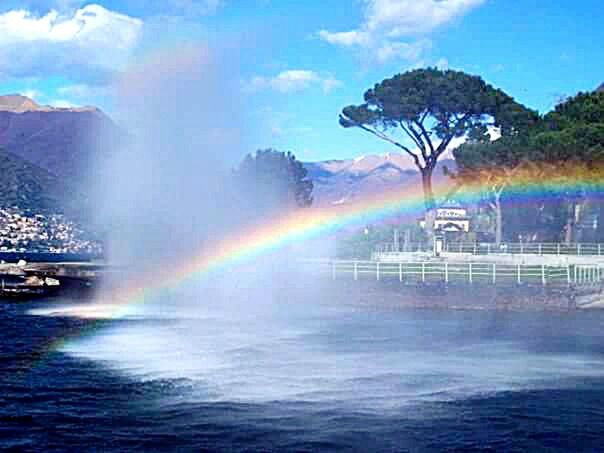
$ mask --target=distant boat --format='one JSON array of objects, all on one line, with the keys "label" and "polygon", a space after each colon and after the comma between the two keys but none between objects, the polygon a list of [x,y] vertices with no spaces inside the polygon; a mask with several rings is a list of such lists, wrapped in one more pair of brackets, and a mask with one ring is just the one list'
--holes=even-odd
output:
[{"label": "distant boat", "polygon": [[56,279],[34,279],[20,275],[5,274],[0,276],[0,299],[28,299],[42,297],[47,297],[56,294],[61,286]]}]

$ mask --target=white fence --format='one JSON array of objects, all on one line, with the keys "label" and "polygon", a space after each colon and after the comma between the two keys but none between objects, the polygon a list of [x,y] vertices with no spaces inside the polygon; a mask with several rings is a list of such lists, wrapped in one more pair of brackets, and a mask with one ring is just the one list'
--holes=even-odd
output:
[{"label": "white fence", "polygon": [[[534,255],[559,255],[596,256],[604,256],[604,244],[598,243],[573,243],[569,244],[559,243],[502,243],[498,245],[494,243],[453,242],[445,243],[443,251],[449,253],[458,253],[478,255],[503,254]],[[424,252],[432,252],[433,248],[427,244],[421,243],[414,243],[396,246],[392,243],[385,243],[377,245],[375,252],[379,253],[401,253]]]},{"label": "white fence", "polygon": [[445,252],[454,253],[467,253],[476,255],[499,254],[514,254],[559,255],[600,256],[604,255],[604,246],[599,243],[573,243],[569,244],[559,243],[502,243],[498,245],[491,243],[446,243],[444,249]]},{"label": "white fence", "polygon": [[516,284],[566,286],[575,285],[579,286],[598,285],[604,280],[604,267],[597,265],[576,265],[560,266],[484,263],[477,262],[463,263],[439,262],[386,262],[347,260],[335,260],[322,263],[328,265],[334,280],[341,276],[352,276],[355,281],[366,276],[376,280],[389,279],[397,279],[401,282],[413,283],[440,282],[451,283]]}]

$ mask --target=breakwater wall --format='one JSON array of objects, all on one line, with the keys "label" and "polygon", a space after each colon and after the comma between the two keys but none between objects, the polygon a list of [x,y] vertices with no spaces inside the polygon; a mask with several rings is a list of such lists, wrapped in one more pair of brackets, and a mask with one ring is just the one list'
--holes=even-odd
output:
[{"label": "breakwater wall", "polygon": [[481,310],[564,311],[588,308],[596,308],[601,301],[604,305],[604,294],[601,287],[578,288],[574,287],[556,287],[516,284],[503,285],[448,283],[439,282],[402,284],[395,280],[374,281],[369,279],[357,280],[336,280],[321,276],[322,284],[328,294],[333,294],[338,303],[350,304],[361,307],[383,307],[395,309],[401,308],[435,308],[469,310]]}]

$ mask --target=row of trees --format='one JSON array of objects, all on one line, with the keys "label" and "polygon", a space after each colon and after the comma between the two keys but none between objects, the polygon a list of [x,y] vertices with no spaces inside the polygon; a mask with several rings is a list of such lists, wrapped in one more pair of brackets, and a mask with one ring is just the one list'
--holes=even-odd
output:
[{"label": "row of trees", "polygon": [[[428,239],[432,236],[436,208],[439,203],[432,188],[433,173],[439,159],[449,150],[455,138],[464,138],[467,142],[453,152],[458,169],[450,175],[454,182],[451,193],[466,187],[482,191],[484,201],[494,214],[496,227],[495,237],[497,242],[502,241],[504,202],[513,198],[515,188],[546,183],[542,189],[543,201],[537,208],[551,217],[547,223],[552,226],[561,209],[567,211],[564,240],[573,240],[572,224],[577,218],[577,208],[601,178],[601,167],[604,160],[604,94],[598,92],[579,95],[559,105],[554,111],[543,116],[515,101],[512,97],[484,82],[481,78],[458,71],[428,68],[410,71],[384,80],[365,92],[363,104],[344,107],[340,116],[340,125],[347,128],[356,127],[396,147],[411,158],[422,175]],[[493,132],[499,137],[492,141]]]},{"label": "row of trees", "polygon": [[[483,191],[483,200],[491,207],[495,220],[495,239],[497,243],[502,241],[504,234],[504,225],[508,237],[526,236],[541,240],[560,240],[570,242],[578,239],[576,225],[588,205],[600,205],[599,194],[604,168],[604,92],[579,94],[558,105],[555,110],[539,118],[537,122],[517,136],[504,136],[495,141],[485,140],[471,140],[453,151],[459,171],[452,177],[465,186],[480,186]],[[541,195],[531,197],[531,211],[514,202],[517,191],[528,191]],[[513,215],[523,211],[528,216],[523,219]]]},{"label": "row of trees", "polygon": [[[543,116],[519,103],[506,93],[487,84],[479,77],[457,71],[428,68],[413,70],[384,80],[365,92],[364,103],[345,107],[340,116],[340,124],[347,128],[355,127],[391,144],[410,157],[422,175],[428,240],[432,236],[436,208],[440,202],[432,187],[433,174],[439,159],[449,151],[456,138],[465,138],[465,143],[453,150],[457,169],[448,173],[453,182],[451,190],[443,199],[457,191],[471,189],[472,193],[481,193],[480,202],[492,213],[495,241],[500,242],[505,238],[515,240],[520,236],[542,240],[576,240],[576,222],[589,204],[601,211],[599,192],[604,166],[604,92],[582,93],[558,105],[555,110]],[[247,200],[253,200],[253,210],[260,214],[311,205],[313,185],[305,169],[292,153],[266,149],[247,156],[235,172],[235,180]],[[519,192],[531,191],[530,199]],[[521,200],[531,201],[522,205]]]}]

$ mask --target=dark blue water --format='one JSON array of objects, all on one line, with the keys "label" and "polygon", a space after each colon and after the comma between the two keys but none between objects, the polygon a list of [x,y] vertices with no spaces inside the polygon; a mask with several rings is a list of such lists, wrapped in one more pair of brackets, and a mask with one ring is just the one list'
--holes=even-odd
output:
[{"label": "dark blue water", "polygon": [[58,316],[34,316],[28,313],[32,306],[44,309],[50,302],[31,305],[0,304],[0,449],[19,451],[344,451],[601,451],[604,447],[604,312],[548,313],[463,312],[441,311],[361,311],[340,307],[315,307],[311,310],[281,310],[262,314],[204,311],[170,317],[139,313],[125,319],[99,323]]}]

